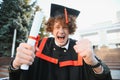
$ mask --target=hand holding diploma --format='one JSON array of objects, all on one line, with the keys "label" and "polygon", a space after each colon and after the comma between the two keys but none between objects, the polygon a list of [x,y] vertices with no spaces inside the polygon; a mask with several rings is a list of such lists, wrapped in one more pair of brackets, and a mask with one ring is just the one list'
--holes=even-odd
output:
[{"label": "hand holding diploma", "polygon": [[[30,37],[38,38],[37,37],[37,36],[39,32],[42,21],[43,17],[42,13],[39,11],[37,12],[36,12],[33,22],[30,33]],[[32,46],[34,46],[36,41],[36,40],[32,38],[28,38],[28,39],[27,43],[31,45]],[[22,64],[21,69],[23,69],[27,70],[28,69],[28,65],[23,65]]]},{"label": "hand holding diploma", "polygon": [[19,67],[24,70],[28,70],[29,69],[29,65],[31,65],[34,60],[35,54],[34,55],[35,50],[34,47],[36,42],[35,38],[37,38],[39,32],[43,17],[43,14],[39,11],[37,11],[34,18],[30,33],[27,43],[21,43],[17,49],[17,53],[14,61],[13,62],[13,67],[15,68],[19,68]]}]

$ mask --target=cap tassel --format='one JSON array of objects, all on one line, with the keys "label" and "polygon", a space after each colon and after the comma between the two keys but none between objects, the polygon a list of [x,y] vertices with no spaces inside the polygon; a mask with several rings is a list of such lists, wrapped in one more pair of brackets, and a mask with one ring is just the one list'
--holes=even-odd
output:
[{"label": "cap tassel", "polygon": [[65,17],[66,23],[68,23],[68,18],[67,9],[66,8],[64,9]]}]

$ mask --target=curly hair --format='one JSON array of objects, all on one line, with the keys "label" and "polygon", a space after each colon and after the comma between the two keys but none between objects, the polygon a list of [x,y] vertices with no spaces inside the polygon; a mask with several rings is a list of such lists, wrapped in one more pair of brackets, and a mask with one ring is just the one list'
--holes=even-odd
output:
[{"label": "curly hair", "polygon": [[77,27],[76,24],[76,17],[71,15],[68,15],[68,23],[66,23],[65,18],[65,16],[63,15],[59,15],[55,17],[50,17],[46,23],[45,26],[46,24],[46,28],[45,28],[47,32],[51,32],[52,34],[54,24],[56,21],[60,21],[60,23],[64,26],[68,26],[69,32],[69,34],[74,34],[74,32],[75,32]]}]

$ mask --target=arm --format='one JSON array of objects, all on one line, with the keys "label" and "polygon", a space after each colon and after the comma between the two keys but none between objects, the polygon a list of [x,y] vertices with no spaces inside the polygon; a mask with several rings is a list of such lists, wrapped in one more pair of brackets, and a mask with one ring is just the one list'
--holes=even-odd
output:
[{"label": "arm", "polygon": [[34,47],[31,46],[25,43],[21,43],[17,49],[17,52],[15,58],[11,63],[9,67],[9,74],[10,80],[20,80],[21,70],[19,69],[22,64],[32,65],[32,64],[34,60],[35,56],[34,52],[35,54],[35,50]]},{"label": "arm", "polygon": [[[93,71],[97,74],[101,74],[105,71],[104,70],[106,67],[103,66],[100,60],[96,59],[98,58],[96,57],[92,47],[91,42],[87,39],[83,39],[81,40],[76,42],[76,46],[75,44],[74,48],[77,54],[78,52],[79,56],[81,56],[86,64],[91,66],[95,66],[96,67],[91,67]],[[101,64],[97,66],[96,66],[99,62]]]},{"label": "arm", "polygon": [[8,69],[9,73],[9,80],[20,80],[20,76],[21,72],[20,69],[17,69],[13,68],[12,63],[13,65],[13,61],[12,60],[11,64],[10,64]]},{"label": "arm", "polygon": [[96,57],[96,58],[100,63],[103,69],[102,73],[96,73],[92,67],[90,67],[92,66],[85,63],[86,64],[84,64],[86,72],[87,72],[88,76],[88,77],[92,77],[93,80],[112,80],[110,70],[107,65],[102,62],[101,60]]},{"label": "arm", "polygon": [[[100,60],[96,57],[91,45],[91,42],[90,41],[86,39],[82,39],[82,40],[76,42],[76,46],[75,44],[74,48],[77,54],[78,52],[79,56],[81,56],[88,67],[85,67],[89,69],[87,70],[90,70],[91,75],[90,73],[90,75],[95,77],[95,80],[112,80],[110,73],[110,71],[108,67],[103,63],[102,62],[101,60]],[[100,65],[96,65],[99,63],[100,63]]]}]

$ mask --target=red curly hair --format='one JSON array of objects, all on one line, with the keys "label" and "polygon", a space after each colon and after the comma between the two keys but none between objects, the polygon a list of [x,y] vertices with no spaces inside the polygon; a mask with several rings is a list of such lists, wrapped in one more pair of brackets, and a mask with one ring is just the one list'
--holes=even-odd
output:
[{"label": "red curly hair", "polygon": [[66,23],[65,18],[65,16],[63,15],[59,15],[55,17],[50,17],[46,23],[45,26],[46,24],[46,30],[47,32],[51,32],[52,34],[54,24],[56,21],[60,21],[61,25],[66,26],[68,26],[69,32],[69,34],[74,34],[74,32],[75,32],[77,27],[76,26],[76,20],[75,22],[76,18],[77,17],[70,15],[68,15],[68,23]]}]

